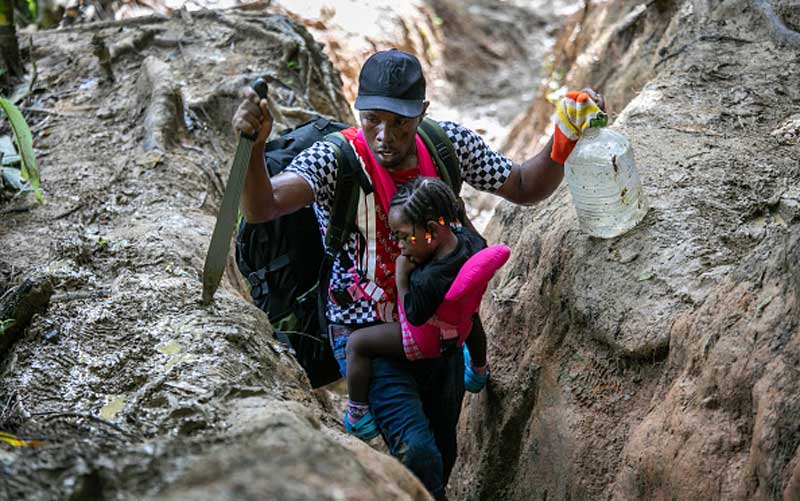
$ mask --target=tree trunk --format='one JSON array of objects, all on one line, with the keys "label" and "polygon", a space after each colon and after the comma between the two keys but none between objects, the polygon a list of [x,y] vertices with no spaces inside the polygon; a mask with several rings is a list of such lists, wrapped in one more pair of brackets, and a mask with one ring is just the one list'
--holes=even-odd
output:
[{"label": "tree trunk", "polygon": [[13,16],[13,4],[12,0],[0,0],[0,70],[4,70],[0,76],[0,88],[7,88],[10,79],[20,77],[24,74],[24,68],[21,61],[17,42]]}]

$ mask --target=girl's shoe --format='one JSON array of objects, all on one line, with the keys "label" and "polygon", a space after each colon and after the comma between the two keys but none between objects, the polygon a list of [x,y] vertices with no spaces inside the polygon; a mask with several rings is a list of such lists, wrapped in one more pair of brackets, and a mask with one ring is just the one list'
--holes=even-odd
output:
[{"label": "girl's shoe", "polygon": [[489,378],[490,373],[488,369],[484,375],[479,375],[473,372],[471,365],[471,360],[469,355],[469,351],[465,343],[463,346],[465,368],[464,377],[464,385],[466,390],[472,393],[479,393],[485,386]]},{"label": "girl's shoe", "polygon": [[343,422],[346,432],[353,435],[362,440],[368,441],[376,437],[379,433],[373,417],[370,410],[355,423],[351,423],[348,415],[348,411],[345,411]]}]

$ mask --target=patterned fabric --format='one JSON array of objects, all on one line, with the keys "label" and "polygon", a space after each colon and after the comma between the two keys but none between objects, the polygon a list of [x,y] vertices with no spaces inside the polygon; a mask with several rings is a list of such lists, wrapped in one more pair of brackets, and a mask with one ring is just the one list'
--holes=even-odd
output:
[{"label": "patterned fabric", "polygon": [[[468,249],[460,238],[459,248],[451,254],[452,258],[449,263],[444,262],[449,256],[440,260],[432,259],[429,263],[445,265],[434,271],[428,267],[417,268],[412,274],[409,290],[405,297],[398,305],[404,350],[410,361],[420,358],[437,358],[447,351],[464,343],[472,330],[474,314],[478,311],[486,288],[498,269],[505,264],[510,255],[510,249],[503,245],[497,245],[480,250],[464,261],[464,254],[469,255],[473,249]],[[409,295],[417,294],[415,275],[427,271],[435,274],[434,278],[448,275],[445,269],[458,266],[457,275],[450,285],[442,302],[437,305],[434,315],[426,319],[422,325],[413,325],[408,318]],[[431,284],[430,279],[421,283]]]},{"label": "patterned fabric", "polygon": [[397,190],[397,186],[419,176],[438,177],[433,160],[425,148],[423,140],[417,134],[416,141],[418,162],[416,167],[400,171],[390,171],[381,166],[373,156],[360,129],[351,128],[341,131],[355,151],[363,169],[373,187],[373,193],[367,195],[361,192],[356,223],[364,238],[364,250],[356,249],[360,260],[350,271],[356,286],[347,289],[353,299],[369,298],[375,307],[378,319],[385,322],[397,321],[395,271],[395,261],[399,253],[399,247],[389,239],[390,233],[387,216],[390,202]]},{"label": "patterned fabric", "polygon": [[[504,184],[511,172],[512,160],[491,149],[479,135],[471,130],[452,122],[439,122],[453,143],[462,171],[462,178],[476,189],[489,192],[495,192]],[[314,192],[316,200],[314,209],[322,231],[326,229],[329,221],[336,180],[336,169],[335,154],[331,146],[321,140],[296,156],[284,172],[293,172],[306,180]],[[375,310],[369,299],[363,298],[346,305],[337,305],[329,298],[327,310],[328,319],[332,322],[343,324],[362,324],[378,320]],[[331,279],[331,287],[345,289],[353,285],[353,278],[344,265],[338,261],[333,264]],[[354,264],[358,259],[356,251],[360,244],[359,233],[352,233],[345,243],[344,250]],[[378,211],[378,216],[383,219],[387,216]]]},{"label": "patterned fabric", "polygon": [[402,333],[402,346],[407,359],[413,361],[421,359],[425,357],[420,347],[417,343],[409,328],[409,324],[405,316],[402,306],[399,307],[401,331]]},{"label": "patterned fabric", "polygon": [[593,120],[605,115],[587,93],[583,93],[575,91],[571,91],[558,103],[556,113],[557,117],[553,143],[551,151],[551,159],[563,164],[573,149],[583,130],[590,126]]}]

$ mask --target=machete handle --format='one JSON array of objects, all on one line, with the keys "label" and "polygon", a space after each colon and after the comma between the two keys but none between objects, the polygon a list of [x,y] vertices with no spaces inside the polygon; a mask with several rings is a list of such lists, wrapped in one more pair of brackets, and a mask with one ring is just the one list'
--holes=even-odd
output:
[{"label": "machete handle", "polygon": [[[263,78],[259,78],[251,84],[251,88],[256,92],[260,99],[266,99],[268,91],[268,84]],[[255,142],[256,134],[250,135],[242,132],[240,136]]]},{"label": "machete handle", "polygon": [[256,92],[260,99],[267,99],[268,84],[263,78],[259,78],[251,84],[251,88]]}]

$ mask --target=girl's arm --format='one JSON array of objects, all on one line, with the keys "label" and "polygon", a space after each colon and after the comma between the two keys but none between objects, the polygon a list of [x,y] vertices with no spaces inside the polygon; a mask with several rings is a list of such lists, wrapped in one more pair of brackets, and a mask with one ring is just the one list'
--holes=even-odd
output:
[{"label": "girl's arm", "polygon": [[411,272],[417,266],[412,261],[401,254],[396,261],[396,284],[398,292],[398,302],[403,301],[409,289],[409,279]]},{"label": "girl's arm", "polygon": [[426,323],[435,313],[443,301],[449,287],[446,281],[431,278],[429,273],[425,270],[419,270],[411,277],[411,273],[417,266],[401,255],[397,260],[396,273],[396,282],[398,293],[398,302],[402,302],[408,322],[415,326],[420,326]]}]

